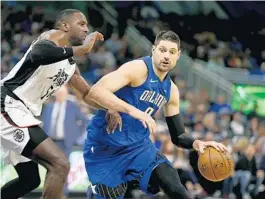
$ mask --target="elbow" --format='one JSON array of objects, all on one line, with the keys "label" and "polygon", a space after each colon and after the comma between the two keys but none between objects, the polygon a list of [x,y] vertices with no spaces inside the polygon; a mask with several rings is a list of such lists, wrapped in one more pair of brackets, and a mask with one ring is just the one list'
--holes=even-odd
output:
[{"label": "elbow", "polygon": [[98,94],[100,89],[96,88],[98,87],[94,85],[95,86],[93,86],[90,88],[85,96],[85,97],[93,100],[97,99]]},{"label": "elbow", "polygon": [[171,140],[174,145],[179,146],[179,141],[178,137],[171,137]]},{"label": "elbow", "polygon": [[31,58],[32,62],[37,62],[40,56],[41,56],[39,52],[37,50],[33,49],[32,48],[31,54]]}]

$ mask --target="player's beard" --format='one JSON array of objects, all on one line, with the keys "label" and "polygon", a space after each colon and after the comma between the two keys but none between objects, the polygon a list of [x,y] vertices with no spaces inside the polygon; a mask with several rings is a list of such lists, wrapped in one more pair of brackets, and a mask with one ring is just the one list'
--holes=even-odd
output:
[{"label": "player's beard", "polygon": [[161,62],[157,68],[159,71],[164,72],[169,72],[173,67],[172,68],[171,64],[164,66]]},{"label": "player's beard", "polygon": [[80,37],[76,37],[72,36],[73,37],[69,37],[69,41],[72,46],[78,46],[82,45],[84,40],[79,38]]}]

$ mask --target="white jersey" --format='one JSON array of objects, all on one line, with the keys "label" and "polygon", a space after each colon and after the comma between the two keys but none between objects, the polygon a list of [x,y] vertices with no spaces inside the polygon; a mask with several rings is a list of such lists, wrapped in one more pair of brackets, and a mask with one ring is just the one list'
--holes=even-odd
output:
[{"label": "white jersey", "polygon": [[66,59],[52,64],[44,65],[38,65],[31,61],[31,54],[32,44],[23,57],[3,80],[1,80],[1,84],[7,88],[15,94],[27,107],[31,111],[34,116],[38,116],[41,114],[43,103],[54,93],[62,86],[68,82],[75,71],[76,65],[73,58]]}]

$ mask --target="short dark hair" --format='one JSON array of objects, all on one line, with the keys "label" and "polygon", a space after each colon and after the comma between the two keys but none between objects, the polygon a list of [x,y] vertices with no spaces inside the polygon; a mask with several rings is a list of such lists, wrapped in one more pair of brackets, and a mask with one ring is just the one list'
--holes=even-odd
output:
[{"label": "short dark hair", "polygon": [[55,23],[55,28],[59,28],[62,22],[62,21],[66,21],[68,17],[72,16],[75,13],[83,13],[79,10],[75,9],[66,9],[62,11],[57,15]]},{"label": "short dark hair", "polygon": [[158,44],[161,40],[165,40],[170,41],[176,43],[177,43],[179,49],[180,47],[180,39],[178,35],[174,32],[173,31],[169,31],[163,30],[165,31],[159,31],[161,32],[157,33],[156,38],[154,44],[154,45],[158,45]]}]

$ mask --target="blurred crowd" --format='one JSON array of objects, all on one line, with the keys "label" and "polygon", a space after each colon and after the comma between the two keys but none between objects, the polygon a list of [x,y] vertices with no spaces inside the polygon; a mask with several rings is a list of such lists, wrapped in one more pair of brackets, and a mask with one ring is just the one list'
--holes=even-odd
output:
[{"label": "blurred crowd", "polygon": [[[122,35],[126,26],[128,24],[133,25],[145,36],[151,41],[154,41],[156,34],[162,30],[176,30],[182,40],[182,50],[184,51],[193,58],[197,58],[208,62],[208,68],[219,67],[240,68],[249,70],[251,74],[265,75],[265,53],[264,49],[257,52],[253,55],[251,48],[244,44],[234,36],[229,37],[231,33],[224,30],[227,28],[229,29],[233,27],[225,27],[222,23],[230,24],[217,19],[215,16],[207,16],[203,17],[202,15],[186,17],[177,15],[176,13],[172,13],[164,14],[155,3],[151,2],[140,3],[138,2],[132,3],[122,3],[116,6],[116,8],[119,13],[120,18],[118,18],[120,24],[127,24],[120,28],[120,34]],[[219,27],[217,26],[223,27],[223,30],[218,32],[210,31],[202,31],[198,26],[207,26],[207,22],[211,26]],[[248,33],[254,36],[256,34],[264,37],[264,28],[256,31],[249,29],[247,31],[240,33],[243,35]],[[223,37],[228,37],[226,40],[218,38],[218,34]]]},{"label": "blurred crowd", "polygon": [[[156,114],[157,132],[152,138],[157,147],[165,154],[179,172],[181,180],[194,198],[200,198],[211,196],[222,198],[258,198],[264,190],[265,152],[265,120],[254,111],[247,115],[240,111],[234,112],[223,96],[219,96],[216,102],[211,101],[206,90],[196,92],[187,87],[185,81],[176,77],[174,80],[180,91],[180,109],[187,133],[193,137],[204,140],[213,140],[221,142],[227,145],[234,158],[235,164],[235,174],[223,182],[214,183],[208,181],[201,176],[197,167],[198,154],[193,151],[187,151],[176,147],[172,144],[166,123],[161,113]],[[41,33],[53,27],[52,21],[44,21],[44,8],[27,6],[24,11],[18,11],[13,7],[7,7],[2,4],[2,16],[1,25],[2,29],[1,46],[1,80],[21,58],[33,40]],[[60,145],[63,139],[63,149],[68,155],[74,146],[83,144],[85,137],[85,127],[95,112],[74,96],[68,88],[64,88],[45,105],[42,117],[44,130]],[[259,73],[265,73],[265,52],[262,53],[263,62],[261,66],[251,54],[251,50],[243,47],[235,36],[230,42],[219,41],[213,32],[202,32],[194,35],[197,44],[193,45],[183,42],[183,50],[187,52],[193,57],[208,61],[208,67],[227,67],[253,69],[258,69]],[[127,38],[125,34],[121,34],[122,30],[118,29],[113,31],[104,43],[100,43],[94,47],[92,52],[88,56],[78,57],[76,61],[85,79],[90,83],[95,83],[99,78],[115,69],[128,60],[140,57],[144,55],[138,46],[129,47]],[[170,25],[159,19],[159,13],[150,8],[140,11],[135,7],[127,22],[136,25],[143,34],[147,34],[152,37],[159,31],[163,29],[170,29]],[[62,125],[65,130],[64,134],[56,135],[50,129],[54,126],[53,120]],[[71,120],[64,115],[74,116]],[[73,138],[73,131],[76,132]]]}]

